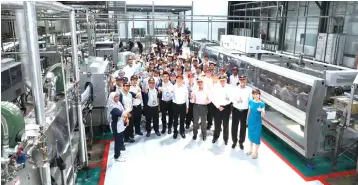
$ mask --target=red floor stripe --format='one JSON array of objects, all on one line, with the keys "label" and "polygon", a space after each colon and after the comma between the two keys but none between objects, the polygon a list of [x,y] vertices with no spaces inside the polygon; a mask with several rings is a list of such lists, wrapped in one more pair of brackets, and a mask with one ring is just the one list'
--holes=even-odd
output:
[{"label": "red floor stripe", "polygon": [[287,160],[277,151],[263,139],[261,139],[264,144],[273,152],[284,162],[293,170],[302,178],[306,181],[311,181],[320,180],[320,181],[325,179],[328,178],[335,178],[345,176],[353,175],[355,172],[355,170],[346,171],[342,172],[336,172],[328,174],[315,176],[311,177],[307,177],[305,176],[295,167]]},{"label": "red floor stripe", "polygon": [[94,141],[93,145],[94,144],[105,143],[109,142],[114,141],[114,138],[107,140],[98,140]]},{"label": "red floor stripe", "polygon": [[320,182],[324,185],[329,185],[329,183],[324,179],[319,179]]},{"label": "red floor stripe", "polygon": [[96,163],[89,164],[89,167],[92,168],[98,167],[102,165],[102,163],[100,162]]},{"label": "red floor stripe", "polygon": [[99,184],[100,185],[104,185],[106,172],[108,157],[109,150],[110,148],[110,144],[111,140],[107,140],[104,151],[103,159],[102,163],[102,167],[100,175]]}]

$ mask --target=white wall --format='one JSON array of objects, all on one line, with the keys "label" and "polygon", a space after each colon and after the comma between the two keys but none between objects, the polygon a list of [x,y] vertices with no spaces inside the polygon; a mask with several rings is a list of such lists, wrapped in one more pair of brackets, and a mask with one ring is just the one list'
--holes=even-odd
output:
[{"label": "white wall", "polygon": [[[194,0],[193,3],[193,15],[228,15],[228,0]],[[208,22],[194,22],[192,31],[194,40],[205,38],[208,39],[218,40],[218,28],[224,28],[227,33],[227,22],[213,22],[211,27],[208,28]],[[164,0],[155,0],[153,5],[160,5],[183,6],[192,6],[192,1],[190,0],[172,1]],[[127,4],[136,5],[151,5],[153,1],[143,0],[127,0]],[[168,26],[168,21],[155,21],[154,27],[159,28],[164,28]],[[134,24],[135,28],[147,28],[147,21],[136,21]],[[135,13],[135,17],[139,17],[144,18],[147,16],[146,13],[137,12],[128,12],[128,16],[131,17]],[[133,26],[133,22],[129,22],[128,27],[129,39],[131,36],[131,30]],[[125,36],[124,24],[125,23],[121,24],[120,34]],[[208,16],[202,16],[200,17],[195,17],[194,19],[208,20]],[[191,29],[191,23],[186,21],[186,26]],[[171,21],[177,25],[177,21],[175,17]],[[187,15],[191,15],[191,10],[184,13]],[[149,22],[151,29],[153,23]],[[186,17],[186,19],[191,19],[191,17]],[[169,16],[173,14],[168,13]],[[182,20],[185,17],[181,17]],[[209,39],[208,37],[208,31],[209,33]],[[180,14],[183,16],[183,13]]]}]

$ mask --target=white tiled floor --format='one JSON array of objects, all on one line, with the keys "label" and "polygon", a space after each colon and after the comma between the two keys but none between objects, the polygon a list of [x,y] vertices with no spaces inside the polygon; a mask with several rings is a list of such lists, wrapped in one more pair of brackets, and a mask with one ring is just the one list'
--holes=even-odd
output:
[{"label": "white tiled floor", "polygon": [[[204,143],[199,137],[196,141],[192,141],[192,132],[189,131],[185,140],[178,136],[178,139],[174,140],[171,135],[166,134],[158,137],[153,133],[150,138],[136,136],[136,142],[133,144],[126,144],[127,150],[123,154],[127,157],[127,162],[115,162],[113,158],[114,152],[114,143],[112,142],[110,148],[105,179],[105,185],[140,185],[144,184],[167,185],[181,185],[185,184],[194,185],[221,185],[235,185],[239,184],[250,185],[263,184],[286,185],[323,185],[318,181],[306,182],[287,165],[266,146],[262,144],[260,150],[259,158],[254,160],[247,156],[239,149],[231,149],[231,141],[226,147],[223,143],[221,137],[215,145],[211,143],[212,137],[212,133]],[[248,148],[248,143],[246,142],[244,147]]]}]

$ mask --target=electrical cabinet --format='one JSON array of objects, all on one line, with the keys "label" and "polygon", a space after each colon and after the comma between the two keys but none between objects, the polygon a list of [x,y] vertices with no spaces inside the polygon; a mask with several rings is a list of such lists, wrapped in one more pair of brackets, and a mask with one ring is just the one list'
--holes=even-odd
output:
[{"label": "electrical cabinet", "polygon": [[260,53],[261,51],[262,40],[258,38],[247,37],[241,36],[234,36],[234,48],[232,49],[237,50],[246,53]]},{"label": "electrical cabinet", "polygon": [[4,101],[12,101],[16,99],[18,97],[25,92],[25,87],[23,82],[22,75],[21,62],[16,62],[12,59],[6,58],[1,61],[1,100]]},{"label": "electrical cabinet", "polygon": [[345,37],[341,37],[337,34],[333,34],[319,33],[318,35],[316,52],[315,59],[326,62],[327,63],[336,65],[341,63],[343,60],[343,53],[345,41]]},{"label": "electrical cabinet", "polygon": [[234,49],[234,37],[236,36],[232,35],[221,35],[220,43],[220,47],[221,46],[228,49]]}]

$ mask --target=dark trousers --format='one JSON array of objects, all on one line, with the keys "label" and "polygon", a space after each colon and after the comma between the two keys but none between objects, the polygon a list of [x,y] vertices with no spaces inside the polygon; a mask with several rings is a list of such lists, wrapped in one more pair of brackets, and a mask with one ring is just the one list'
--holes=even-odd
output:
[{"label": "dark trousers", "polygon": [[193,110],[194,104],[193,103],[189,103],[189,109],[187,114],[186,115],[186,125],[189,126],[190,126],[191,121],[193,121]]},{"label": "dark trousers", "polygon": [[231,130],[232,138],[233,143],[237,143],[238,137],[237,139],[238,129],[239,124],[240,124],[239,143],[241,144],[245,142],[246,134],[246,123],[248,111],[248,109],[241,110],[234,108],[233,107],[232,116],[232,126]]},{"label": "dark trousers", "polygon": [[114,153],[115,151],[114,158],[117,159],[121,154],[121,150],[123,147],[123,139],[124,133],[122,132],[120,133],[115,133],[114,136],[115,141],[114,142]]},{"label": "dark trousers", "polygon": [[133,116],[132,114],[133,118],[133,124],[130,125],[134,125],[135,131],[135,133],[140,133],[141,131],[141,120],[142,110],[142,106],[140,105],[136,106],[133,106]]},{"label": "dark trousers", "polygon": [[159,113],[158,106],[153,107],[147,106],[146,107],[146,116],[145,114],[146,120],[146,130],[149,134],[150,133],[152,129],[152,125],[151,123],[153,120],[153,128],[155,132],[159,132]]},{"label": "dark trousers", "polygon": [[208,111],[207,114],[207,124],[208,122],[207,126],[210,127],[213,125],[214,115],[215,117],[214,111],[215,113],[216,108],[213,103],[209,103],[207,106]]},{"label": "dark trousers", "polygon": [[[172,129],[173,121],[173,112],[172,101],[165,101],[161,100],[161,105],[160,107],[162,115],[162,119],[161,117],[163,128],[161,128],[165,131],[168,125],[168,130],[170,130]],[[167,114],[169,117],[168,124],[167,122]]]},{"label": "dark trousers", "polygon": [[205,137],[207,132],[207,126],[206,122],[207,112],[207,105],[201,105],[195,104],[193,108],[193,131],[194,135],[196,135],[198,134],[199,122],[199,117],[201,121],[201,132],[203,137]]},{"label": "dark trousers", "polygon": [[124,138],[125,140],[131,138],[129,137],[133,137],[134,135],[133,119],[133,111],[130,112],[131,116],[129,119],[129,124],[125,129],[124,134]]},{"label": "dark trousers", "polygon": [[179,128],[180,133],[184,133],[185,131],[184,126],[186,111],[186,104],[177,104],[173,103],[173,109],[174,129],[174,133],[178,133],[178,120],[180,117],[180,130]]},{"label": "dark trousers", "polygon": [[214,139],[218,139],[220,136],[221,129],[221,125],[223,125],[223,137],[224,141],[228,141],[229,129],[229,119],[231,111],[231,108],[230,103],[229,105],[223,106],[221,107],[225,108],[221,111],[220,110],[216,108],[215,113],[215,122]]}]

